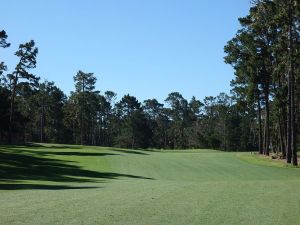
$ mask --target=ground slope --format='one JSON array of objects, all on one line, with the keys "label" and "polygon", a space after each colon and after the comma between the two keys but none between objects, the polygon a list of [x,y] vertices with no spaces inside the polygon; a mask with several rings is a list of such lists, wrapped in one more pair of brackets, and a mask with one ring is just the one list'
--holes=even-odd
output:
[{"label": "ground slope", "polygon": [[209,150],[173,151],[163,152],[96,148],[90,147],[51,145],[36,145],[29,147],[0,147],[0,224],[41,225],[53,225],[58,224],[65,225],[88,224],[86,225],[111,224],[129,225],[140,224],[170,224],[174,225],[191,224],[229,224],[233,225],[250,224],[300,224],[300,170],[292,168],[282,168],[270,166],[253,164],[234,153],[225,153]]}]

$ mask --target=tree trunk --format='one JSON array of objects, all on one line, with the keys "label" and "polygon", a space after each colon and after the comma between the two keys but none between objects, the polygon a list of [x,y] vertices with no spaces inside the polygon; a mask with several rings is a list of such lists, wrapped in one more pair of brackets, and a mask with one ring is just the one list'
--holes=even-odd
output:
[{"label": "tree trunk", "polygon": [[[77,144],[76,132],[75,127],[75,120],[72,120],[72,132],[73,140],[73,144]],[[76,115],[75,119],[77,117]]]},{"label": "tree trunk", "polygon": [[81,107],[81,145],[84,145],[85,128],[84,127],[84,114],[83,112],[85,108],[84,105],[85,107],[85,85],[84,80],[83,78],[82,91],[82,99],[83,99]]},{"label": "tree trunk", "polygon": [[43,143],[44,141],[44,127],[45,117],[44,113],[45,115],[44,110],[44,99],[42,102],[42,110],[40,118],[40,124],[41,122],[40,126],[41,124],[40,131],[40,142]]},{"label": "tree trunk", "polygon": [[[296,137],[297,139],[296,130],[296,122],[295,115],[296,117],[295,110],[295,96],[294,87],[295,89],[294,81],[294,77],[292,74],[291,79],[291,143],[292,161],[293,165],[296,166],[298,165],[297,152],[297,146],[296,141],[297,143]],[[292,70],[293,72],[293,69]]]},{"label": "tree trunk", "polygon": [[15,107],[15,103],[16,89],[18,79],[18,75],[16,72],[16,74],[13,81],[12,94],[11,101],[10,112],[9,129],[9,135],[8,140],[10,144],[12,144],[12,140],[13,124],[13,116]]},{"label": "tree trunk", "polygon": [[40,118],[40,143],[43,143],[43,138],[44,128],[43,117],[43,113],[41,113]]},{"label": "tree trunk", "polygon": [[[265,118],[264,135],[264,154],[268,156],[269,155],[270,139],[270,121],[269,104],[269,84],[268,77],[267,77],[265,82],[264,89],[265,107]],[[268,76],[267,74],[266,76]]]},{"label": "tree trunk", "polygon": [[278,120],[279,132],[280,150],[282,154],[282,157],[285,158],[286,156],[286,148],[285,143],[284,139],[285,141],[284,134],[284,129],[281,117],[281,115],[278,115]]},{"label": "tree trunk", "polygon": [[289,0],[289,8],[288,12],[289,16],[289,63],[288,84],[288,136],[287,141],[288,139],[287,159],[287,163],[289,163],[293,162],[293,165],[298,165],[297,158],[296,134],[295,105],[295,93],[294,88],[295,90],[294,77],[294,59],[293,30],[293,0]]},{"label": "tree trunk", "polygon": [[261,106],[259,92],[257,95],[258,111],[258,115],[259,131],[259,153],[262,154],[263,154],[263,143],[262,128],[261,110]]}]

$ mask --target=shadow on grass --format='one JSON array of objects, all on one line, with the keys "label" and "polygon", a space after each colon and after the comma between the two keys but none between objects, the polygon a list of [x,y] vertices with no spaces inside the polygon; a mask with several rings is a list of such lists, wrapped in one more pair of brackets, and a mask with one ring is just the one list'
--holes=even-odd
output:
[{"label": "shadow on grass", "polygon": [[[63,149],[67,150],[68,149],[72,149],[76,151],[78,149],[84,149],[84,146],[64,145],[54,145],[34,143],[26,143],[25,145],[19,146],[21,145],[16,145],[2,146],[2,147],[11,149],[12,148],[16,149],[20,149],[23,151],[27,151],[29,152],[28,148],[31,149],[38,149],[38,151],[30,151],[33,153],[39,154],[64,155],[85,156],[99,156],[112,155],[116,155],[118,154],[100,153],[79,152],[60,152],[44,151],[44,149],[49,149],[58,150]],[[148,149],[129,149],[131,150],[123,149],[115,149],[107,148],[110,150],[122,153],[130,154],[143,155],[149,155],[153,152],[157,152],[156,150]]]},{"label": "shadow on grass", "polygon": [[112,151],[113,151],[129,154],[144,155],[149,155],[151,154],[144,152],[146,151],[136,150],[132,150],[118,149],[112,149]]},{"label": "shadow on grass", "polygon": [[49,155],[53,155],[70,156],[113,156],[120,155],[120,154],[104,153],[95,153],[85,152],[87,153],[83,152],[42,152],[42,154]]},{"label": "shadow on grass", "polygon": [[101,187],[95,187],[81,186],[77,187],[75,186],[57,185],[47,185],[29,184],[1,184],[0,182],[0,190],[65,190],[69,189],[71,190],[90,189],[97,189]]},{"label": "shadow on grass", "polygon": [[[145,179],[153,179],[151,178],[127,174],[104,172],[95,171],[83,169],[82,167],[76,165],[70,164],[73,161],[54,159],[43,157],[37,152],[28,150],[14,151],[6,147],[0,147],[0,190],[38,189],[49,189],[53,190],[64,189],[79,189],[78,187],[74,187],[62,185],[53,185],[19,184],[15,182],[30,181],[47,181],[56,182],[83,183],[99,183],[108,180],[124,178]],[[93,156],[102,156],[106,153],[86,153],[70,152],[70,155],[78,154],[80,156],[88,155]],[[56,154],[69,155],[69,152],[44,152],[45,155],[50,154]],[[43,151],[41,151],[42,155]]]},{"label": "shadow on grass", "polygon": [[64,152],[50,151],[40,151],[24,150],[20,150],[18,151],[26,154],[27,153],[34,154],[44,156],[49,155],[66,156],[72,156],[89,157],[87,156],[92,157],[97,156],[101,157],[108,156],[116,156],[121,154],[105,153],[98,153],[84,152],[80,152],[68,151]]},{"label": "shadow on grass", "polygon": [[3,147],[14,148],[18,149],[21,148],[27,148],[36,149],[34,148],[41,149],[73,149],[80,149],[84,148],[82,146],[68,145],[53,145],[49,144],[45,145],[36,143],[25,143],[27,144],[19,145],[3,145]]}]

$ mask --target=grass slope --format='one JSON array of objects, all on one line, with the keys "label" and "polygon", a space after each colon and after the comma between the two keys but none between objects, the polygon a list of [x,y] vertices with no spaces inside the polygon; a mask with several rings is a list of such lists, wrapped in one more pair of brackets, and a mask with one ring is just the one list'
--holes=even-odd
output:
[{"label": "grass slope", "polygon": [[300,170],[293,168],[282,168],[253,163],[243,159],[249,157],[248,153],[222,153],[217,151],[205,150],[178,151],[174,152],[137,151],[74,146],[50,145],[36,145],[31,147],[5,146],[0,147],[0,224],[41,225],[71,225],[84,224],[88,225],[109,224],[131,225],[138,224],[170,224],[174,225],[191,224],[224,224],[228,225],[257,224],[300,224]]}]

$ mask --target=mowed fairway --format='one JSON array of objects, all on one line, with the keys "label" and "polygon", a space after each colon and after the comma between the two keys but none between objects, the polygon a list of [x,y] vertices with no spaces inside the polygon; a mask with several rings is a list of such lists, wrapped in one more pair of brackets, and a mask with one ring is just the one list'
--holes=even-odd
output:
[{"label": "mowed fairway", "polygon": [[228,153],[209,150],[172,151],[163,152],[98,148],[90,147],[51,145],[38,145],[30,147],[0,147],[0,225],[52,225],[59,224],[64,225],[91,224],[153,225],[158,224],[165,225],[216,224],[237,225],[246,224],[295,225],[300,224],[300,170],[295,168],[284,168],[254,164],[242,159],[247,153]]}]

